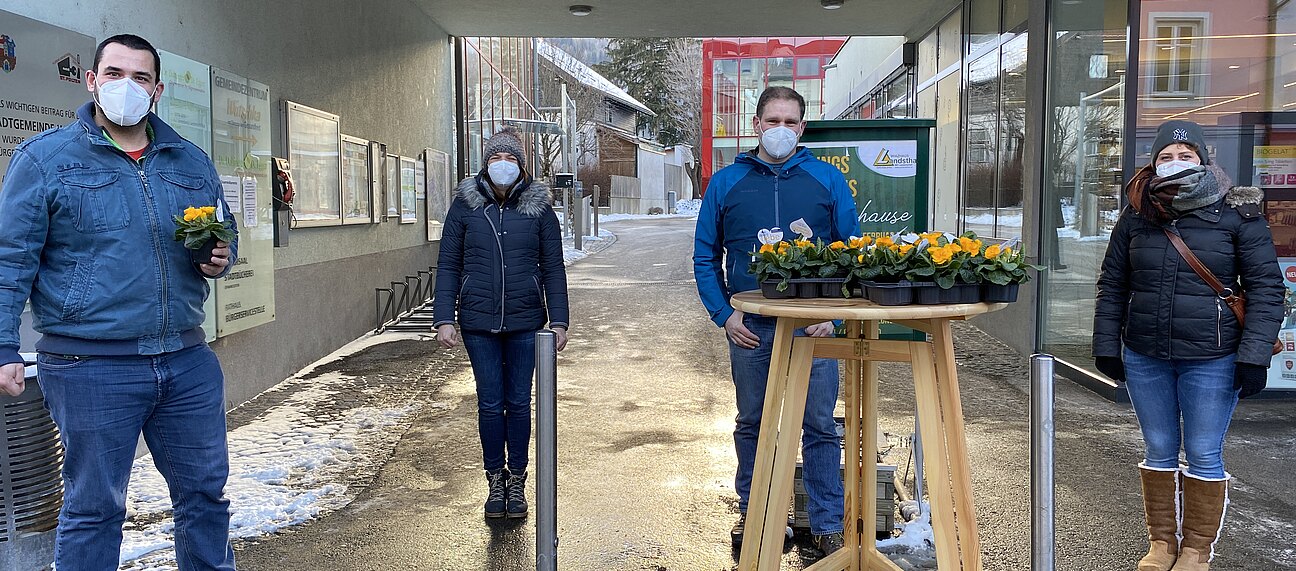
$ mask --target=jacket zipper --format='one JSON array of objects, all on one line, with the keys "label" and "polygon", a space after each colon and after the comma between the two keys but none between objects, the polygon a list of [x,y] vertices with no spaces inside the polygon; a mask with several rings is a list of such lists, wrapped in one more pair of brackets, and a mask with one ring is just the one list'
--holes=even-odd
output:
[{"label": "jacket zipper", "polygon": [[[1167,327],[1168,344],[1167,345],[1167,359],[1174,359],[1173,348],[1174,341],[1173,336],[1173,319],[1174,313],[1173,309],[1175,291],[1174,290],[1178,280],[1178,263],[1175,274],[1171,276],[1170,306],[1169,311],[1170,318]],[[1177,225],[1176,227],[1177,220],[1170,220],[1171,231],[1178,234]],[[1167,251],[1172,248],[1167,237]]]},{"label": "jacket zipper", "polygon": [[150,230],[151,237],[158,260],[161,277],[161,296],[162,316],[160,338],[164,340],[168,327],[169,315],[168,304],[168,293],[167,288],[168,280],[165,256],[161,245],[158,239],[159,228],[157,222],[156,208],[153,195],[147,181],[147,177],[144,170],[137,165],[137,170],[147,200]]},{"label": "jacket zipper", "polygon": [[1222,323],[1222,309],[1220,301],[1218,297],[1216,297],[1215,303],[1217,307],[1217,347],[1222,347],[1222,335],[1221,331]]},{"label": "jacket zipper", "polygon": [[498,331],[502,331],[504,327],[504,311],[505,305],[504,301],[505,279],[505,266],[499,227],[502,227],[502,208],[496,203],[497,210],[499,213],[500,224],[497,228],[494,221],[490,219],[489,214],[484,207],[483,214],[492,228],[494,236],[496,240],[501,263],[500,270],[501,285],[500,296],[500,325]]},{"label": "jacket zipper", "polygon": [[780,221],[779,196],[779,180],[780,176],[778,172],[774,172],[774,217],[775,215],[774,227],[782,228]]}]

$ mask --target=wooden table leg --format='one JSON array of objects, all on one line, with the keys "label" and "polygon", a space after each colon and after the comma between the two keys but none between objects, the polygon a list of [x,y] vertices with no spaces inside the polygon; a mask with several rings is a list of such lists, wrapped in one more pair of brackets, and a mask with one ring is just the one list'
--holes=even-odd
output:
[{"label": "wooden table leg", "polygon": [[948,456],[944,434],[945,428],[941,414],[936,375],[931,346],[926,343],[912,342],[912,366],[921,437],[924,449],[924,461],[931,499],[931,515],[938,567],[942,571],[956,571],[960,569],[958,544],[947,460]]},{"label": "wooden table leg", "polygon": [[[843,479],[845,500],[844,521],[844,534],[846,549],[853,550],[847,568],[851,571],[863,571],[868,569],[861,556],[856,556],[862,548],[867,546],[861,533],[860,526],[863,510],[861,505],[862,491],[860,484],[862,477],[861,427],[863,416],[861,392],[864,387],[864,376],[863,363],[858,360],[846,360],[844,381],[845,427],[845,474]],[[846,324],[848,338],[861,339],[862,323],[855,321],[851,321]]]},{"label": "wooden table leg", "polygon": [[[792,493],[795,468],[813,358],[814,338],[799,338],[794,340],[788,377],[778,429],[777,442],[768,444],[763,441],[760,446],[774,445],[772,470],[760,547],[759,566],[760,570],[777,570],[781,561],[785,523]],[[757,464],[758,468],[767,465]]]},{"label": "wooden table leg", "polygon": [[[858,513],[862,521],[860,543],[862,547],[857,558],[862,571],[877,568],[869,563],[872,555],[876,552],[877,469],[878,405],[878,362],[871,360],[862,360],[861,400],[859,416],[862,420],[861,438],[860,479],[859,484],[861,491]],[[864,339],[877,339],[879,335],[879,324],[875,320],[864,323]]]},{"label": "wooden table leg", "polygon": [[939,401],[944,423],[953,491],[957,530],[965,571],[981,571],[982,565],[978,528],[973,501],[970,467],[953,344],[950,320],[933,320],[932,327]]},{"label": "wooden table leg", "polygon": [[[786,389],[792,344],[796,322],[790,318],[778,318],[771,353],[770,371],[768,375],[766,393],[749,497],[747,516],[744,528],[744,539],[740,552],[739,569],[745,571],[756,571],[764,532],[766,509],[771,480],[770,468],[775,457],[776,440]],[[772,522],[782,533],[786,525],[784,517]],[[777,543],[781,551],[782,540]]]}]

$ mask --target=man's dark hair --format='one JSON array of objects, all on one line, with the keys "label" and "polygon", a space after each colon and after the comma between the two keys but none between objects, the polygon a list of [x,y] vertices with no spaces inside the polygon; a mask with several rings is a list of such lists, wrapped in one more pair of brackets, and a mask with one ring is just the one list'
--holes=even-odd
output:
[{"label": "man's dark hair", "polygon": [[773,86],[765,89],[760,95],[757,103],[756,112],[757,117],[763,117],[763,111],[767,102],[771,100],[784,100],[795,101],[799,104],[801,112],[801,119],[804,119],[806,110],[806,103],[803,96],[793,89],[783,86]]},{"label": "man's dark hair", "polygon": [[98,45],[94,56],[93,65],[93,70],[98,73],[103,52],[106,46],[112,44],[120,44],[128,48],[136,50],[145,50],[151,53],[153,57],[155,65],[155,73],[154,82],[161,82],[160,72],[161,68],[160,55],[150,42],[141,37],[131,34],[118,34],[104,40]]}]

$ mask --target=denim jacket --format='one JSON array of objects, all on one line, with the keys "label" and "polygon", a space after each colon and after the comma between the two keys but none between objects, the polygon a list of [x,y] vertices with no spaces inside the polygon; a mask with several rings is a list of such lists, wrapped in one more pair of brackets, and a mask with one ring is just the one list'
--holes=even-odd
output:
[{"label": "denim jacket", "polygon": [[[223,201],[220,180],[210,158],[153,114],[147,116],[154,138],[141,163],[133,160],[111,142],[94,121],[93,102],[78,109],[78,121],[31,138],[16,148],[0,191],[0,364],[20,362],[18,331],[25,302],[31,297],[35,329],[43,334],[37,350],[83,355],[151,355],[175,351],[202,342],[203,302],[210,290],[206,278],[190,260],[189,252],[174,237],[176,226],[172,218],[187,207],[218,205],[228,228],[235,228],[235,221]],[[231,260],[237,260],[237,243],[231,245]]]}]

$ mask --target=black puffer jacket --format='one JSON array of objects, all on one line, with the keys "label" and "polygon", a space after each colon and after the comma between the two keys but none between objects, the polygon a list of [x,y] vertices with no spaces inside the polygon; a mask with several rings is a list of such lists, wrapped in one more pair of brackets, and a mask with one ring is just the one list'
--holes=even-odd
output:
[{"label": "black puffer jacket", "polygon": [[482,174],[461,181],[447,215],[440,246],[434,303],[435,328],[458,320],[462,329],[477,332],[533,331],[545,327],[568,327],[568,298],[562,246],[557,218],[551,206],[552,196],[546,185],[526,178],[510,190],[503,204],[499,204]]},{"label": "black puffer jacket", "polygon": [[1175,250],[1160,225],[1126,207],[1113,231],[1099,277],[1093,339],[1093,355],[1119,357],[1122,343],[1134,352],[1160,359],[1204,360],[1237,353],[1236,362],[1268,366],[1283,314],[1284,286],[1270,230],[1261,210],[1262,191],[1253,187],[1235,187],[1215,204],[1194,210],[1167,224],[1224,285],[1240,283],[1247,296],[1245,331],[1227,306]]}]

